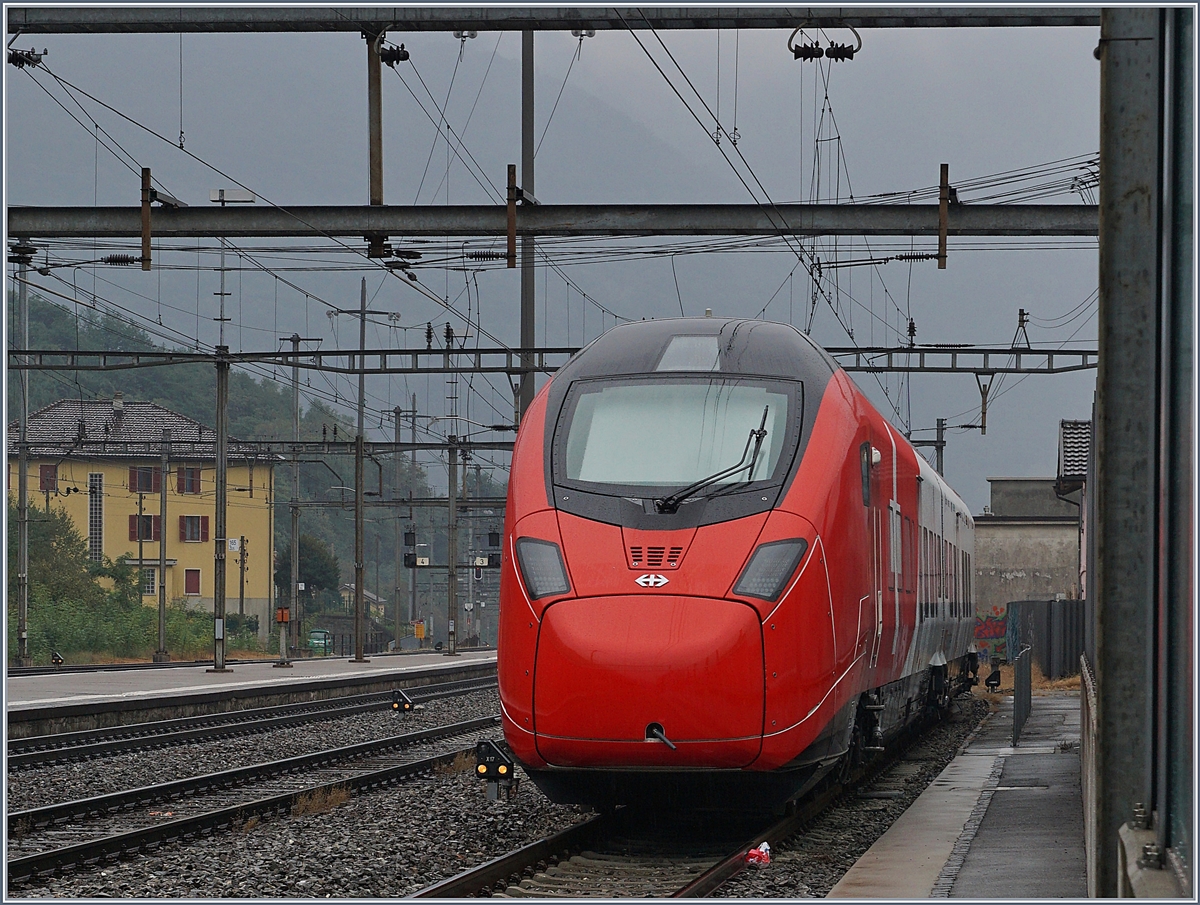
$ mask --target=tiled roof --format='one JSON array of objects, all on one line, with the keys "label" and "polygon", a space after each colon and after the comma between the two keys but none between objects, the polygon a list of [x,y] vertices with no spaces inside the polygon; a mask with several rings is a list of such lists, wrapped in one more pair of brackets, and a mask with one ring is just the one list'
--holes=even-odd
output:
[{"label": "tiled roof", "polygon": [[1091,422],[1086,420],[1061,420],[1060,425],[1060,438],[1058,472],[1058,480],[1086,480],[1090,448]]},{"label": "tiled roof", "polygon": [[[161,456],[162,429],[170,428],[172,441],[171,458],[195,461],[215,461],[215,430],[187,417],[153,403],[123,400],[119,410],[112,400],[63,399],[29,414],[27,430],[30,458],[115,459],[144,459],[158,461]],[[255,449],[230,438],[227,449],[229,459],[241,461],[256,457]],[[10,457],[18,456],[18,422],[14,420],[8,426],[8,452]]]}]

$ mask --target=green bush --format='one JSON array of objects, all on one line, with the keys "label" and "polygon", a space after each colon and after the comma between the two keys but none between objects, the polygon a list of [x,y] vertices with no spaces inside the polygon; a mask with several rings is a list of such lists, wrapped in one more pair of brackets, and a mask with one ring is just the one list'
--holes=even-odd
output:
[{"label": "green bush", "polygon": [[[138,586],[137,568],[118,561],[93,562],[87,557],[85,541],[66,514],[54,509],[48,512],[30,507],[28,649],[35,665],[49,665],[52,652],[58,652],[69,664],[123,660],[150,660],[158,645],[158,608],[143,605]],[[166,646],[173,659],[203,659],[212,656],[214,620],[212,613],[188,610],[181,601],[169,601],[166,610]],[[17,657],[17,540],[16,507],[9,501],[8,650],[9,663]],[[226,649],[258,653],[257,616],[228,615]],[[113,587],[107,589],[100,580],[105,578]]]}]

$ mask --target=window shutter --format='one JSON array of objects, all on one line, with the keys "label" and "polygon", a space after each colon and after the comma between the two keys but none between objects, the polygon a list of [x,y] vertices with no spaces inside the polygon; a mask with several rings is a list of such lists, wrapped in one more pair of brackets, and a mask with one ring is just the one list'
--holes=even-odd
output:
[{"label": "window shutter", "polygon": [[209,516],[201,516],[201,541],[205,542],[209,540]]},{"label": "window shutter", "polygon": [[187,540],[186,522],[186,516],[179,516],[179,539],[181,542]]},{"label": "window shutter", "polygon": [[138,471],[136,467],[130,467],[129,474],[128,487],[131,492],[137,492],[139,488],[138,475]]},{"label": "window shutter", "polygon": [[176,474],[177,476],[177,488],[176,492],[181,494],[185,492],[184,489],[185,486],[184,481],[184,470],[183,466],[178,466]]},{"label": "window shutter", "polygon": [[161,483],[162,473],[161,468],[156,468],[152,470],[151,491],[153,493],[159,493],[161,489]]},{"label": "window shutter", "polygon": [[135,513],[129,516],[129,541],[138,541],[138,522],[137,524],[138,517]]},{"label": "window shutter", "polygon": [[152,516],[151,533],[152,535],[150,540],[155,541],[161,541],[161,516],[156,515]]}]

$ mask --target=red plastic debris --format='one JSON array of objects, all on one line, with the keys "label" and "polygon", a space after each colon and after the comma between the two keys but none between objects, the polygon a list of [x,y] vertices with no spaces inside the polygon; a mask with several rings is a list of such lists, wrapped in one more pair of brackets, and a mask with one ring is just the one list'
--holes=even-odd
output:
[{"label": "red plastic debris", "polygon": [[745,857],[746,863],[762,866],[766,866],[770,864],[770,847],[768,843],[764,842],[754,849],[749,850]]}]

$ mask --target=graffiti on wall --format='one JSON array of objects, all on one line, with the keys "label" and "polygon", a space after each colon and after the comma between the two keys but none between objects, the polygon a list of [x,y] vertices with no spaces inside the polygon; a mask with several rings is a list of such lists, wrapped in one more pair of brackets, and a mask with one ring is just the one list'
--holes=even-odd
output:
[{"label": "graffiti on wall", "polygon": [[976,616],[975,638],[981,664],[988,664],[993,656],[1006,660],[1007,606],[1002,604],[992,606],[988,612]]}]

